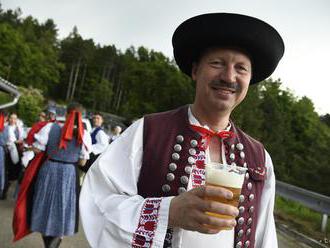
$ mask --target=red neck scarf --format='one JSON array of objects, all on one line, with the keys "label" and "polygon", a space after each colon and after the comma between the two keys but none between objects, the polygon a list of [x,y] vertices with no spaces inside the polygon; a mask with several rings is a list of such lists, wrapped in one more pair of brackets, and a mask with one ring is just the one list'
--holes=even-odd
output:
[{"label": "red neck scarf", "polygon": [[77,141],[77,145],[81,145],[83,142],[83,133],[84,131],[82,121],[81,113],[78,111],[75,110],[70,112],[62,129],[61,137],[59,146],[60,150],[62,148],[66,149],[67,144],[67,140],[68,141],[72,140],[73,136],[74,126],[76,118],[77,118],[78,126]]},{"label": "red neck scarf", "polygon": [[4,114],[2,113],[0,113],[0,131],[1,133],[4,129],[4,121],[5,117],[4,119]]},{"label": "red neck scarf", "polygon": [[206,149],[207,148],[209,144],[211,138],[215,136],[221,139],[232,138],[235,136],[235,133],[234,133],[230,131],[225,131],[215,132],[211,130],[198,126],[194,125],[190,125],[193,130],[199,132],[202,136],[202,137],[205,141],[204,145]]}]

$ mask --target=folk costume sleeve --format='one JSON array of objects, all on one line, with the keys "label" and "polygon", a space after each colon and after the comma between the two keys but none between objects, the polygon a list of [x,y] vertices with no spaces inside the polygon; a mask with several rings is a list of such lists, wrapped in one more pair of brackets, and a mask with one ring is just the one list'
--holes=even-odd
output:
[{"label": "folk costume sleeve", "polygon": [[34,135],[35,141],[33,144],[34,147],[42,151],[44,151],[46,150],[46,146],[48,142],[49,133],[53,124],[54,123],[49,123],[43,127],[39,132]]},{"label": "folk costume sleeve", "polygon": [[7,139],[6,143],[8,147],[9,146],[13,145],[16,140],[17,142],[17,138],[15,132],[16,126],[12,126],[8,125],[7,128]]},{"label": "folk costume sleeve", "polygon": [[273,166],[271,158],[267,151],[265,152],[266,158],[267,178],[265,182],[261,199],[261,204],[258,221],[256,233],[256,240],[255,247],[278,248],[276,231],[274,217],[273,213],[274,209],[275,193],[275,178]]},{"label": "folk costume sleeve", "polygon": [[96,144],[93,144],[92,147],[92,152],[96,155],[100,154],[101,153],[105,150],[109,143],[109,139],[108,135],[103,131],[105,130],[100,130],[97,134],[95,138],[96,138]]},{"label": "folk costume sleeve", "polygon": [[16,126],[13,126],[7,125],[6,130],[6,145],[9,152],[10,157],[13,164],[17,164],[19,161],[19,154],[16,146],[15,141],[17,141],[17,135],[15,134]]},{"label": "folk costume sleeve", "polygon": [[125,131],[115,142],[111,144],[95,163],[96,163],[88,172],[85,178],[80,197],[80,211],[82,222],[87,239],[92,247],[111,247],[115,248],[130,247],[163,247],[168,221],[168,214],[171,197],[159,198],[144,198],[137,194],[137,184],[140,172],[143,147],[143,119],[140,119]]},{"label": "folk costume sleeve", "polygon": [[83,139],[83,143],[79,158],[81,159],[85,159],[87,160],[89,159],[89,155],[91,151],[92,147],[92,143],[90,135],[88,132],[84,131]]}]

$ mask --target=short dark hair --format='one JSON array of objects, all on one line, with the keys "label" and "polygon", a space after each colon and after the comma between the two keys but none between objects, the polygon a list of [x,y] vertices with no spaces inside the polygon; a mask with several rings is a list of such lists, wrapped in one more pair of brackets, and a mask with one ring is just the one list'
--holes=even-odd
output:
[{"label": "short dark hair", "polygon": [[9,116],[8,114],[9,117],[13,115],[16,115],[18,118],[18,114],[15,112],[10,112]]},{"label": "short dark hair", "polygon": [[100,112],[95,112],[94,114],[93,112],[93,117],[97,115],[101,116],[103,119],[103,114]]}]

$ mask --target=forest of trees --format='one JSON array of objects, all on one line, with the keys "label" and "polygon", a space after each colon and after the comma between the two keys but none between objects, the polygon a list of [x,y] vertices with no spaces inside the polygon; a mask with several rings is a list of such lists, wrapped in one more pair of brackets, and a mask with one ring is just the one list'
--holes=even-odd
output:
[{"label": "forest of trees", "polygon": [[[57,102],[65,103],[73,100],[78,101],[90,109],[112,113],[131,119],[140,117],[148,113],[167,110],[192,102],[194,95],[194,82],[179,71],[174,61],[161,53],[144,47],[130,47],[124,52],[111,45],[100,46],[91,39],[82,39],[76,27],[65,39],[59,40],[56,24],[50,19],[42,23],[30,16],[23,18],[20,10],[4,10],[0,8],[0,76],[21,87],[23,91],[22,101],[29,102],[42,107],[43,99],[51,99]],[[306,97],[297,98],[288,90],[282,89],[280,80],[270,79],[250,88],[247,98],[233,113],[233,118],[240,127],[252,136],[262,141],[272,157],[277,179],[330,196],[330,114],[319,116],[316,112],[312,101]],[[28,109],[20,102],[16,107],[19,113],[31,122],[39,109]]]}]

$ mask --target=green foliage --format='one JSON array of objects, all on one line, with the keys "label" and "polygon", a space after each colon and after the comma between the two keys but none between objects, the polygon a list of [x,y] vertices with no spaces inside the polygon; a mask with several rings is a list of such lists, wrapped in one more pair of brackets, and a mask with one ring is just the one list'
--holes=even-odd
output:
[{"label": "green foliage", "polygon": [[43,110],[44,106],[44,98],[41,91],[37,89],[33,88],[28,88],[20,87],[19,90],[21,94],[22,94],[16,107],[17,115],[18,113],[19,118],[21,118],[27,126],[32,126],[33,123],[35,123],[40,112]]},{"label": "green foliage", "polygon": [[0,10],[0,35],[0,76],[18,85],[27,87],[30,86],[37,87],[47,93],[49,87],[58,84],[60,72],[63,68],[63,64],[59,62],[58,51],[59,51],[56,37],[57,33],[56,27],[52,20],[48,20],[43,24],[39,24],[38,21],[30,16],[24,19],[20,18],[20,11],[11,12],[9,9],[6,13]]},{"label": "green foliage", "polygon": [[141,46],[136,54],[132,49],[127,50],[124,56],[125,70],[125,76],[122,77],[124,96],[125,101],[124,101],[119,110],[127,116],[134,117],[139,117],[145,114],[160,111],[164,111],[170,109],[192,102],[194,93],[192,81],[187,77],[180,73],[177,68],[170,64],[167,58],[160,53],[149,51]]},{"label": "green foliage", "polygon": [[[324,238],[325,234],[321,232],[321,228],[322,214],[314,211],[298,203],[284,198],[276,195],[275,206],[275,214],[279,221],[285,220],[285,223],[289,223],[301,232],[307,235],[316,239],[316,240],[320,240]],[[326,231],[329,235],[330,229],[330,222],[327,223]]]},{"label": "green foliage", "polygon": [[248,133],[262,141],[270,155],[271,153],[277,179],[326,195],[330,195],[330,186],[328,182],[330,175],[330,128],[324,123],[320,121],[320,118],[315,111],[312,101],[306,97],[297,100],[290,91],[281,89],[281,82],[269,80],[261,83],[256,86],[252,86],[244,103],[235,110],[233,117],[238,124]]}]

